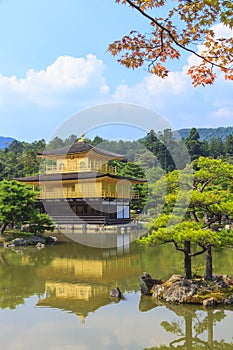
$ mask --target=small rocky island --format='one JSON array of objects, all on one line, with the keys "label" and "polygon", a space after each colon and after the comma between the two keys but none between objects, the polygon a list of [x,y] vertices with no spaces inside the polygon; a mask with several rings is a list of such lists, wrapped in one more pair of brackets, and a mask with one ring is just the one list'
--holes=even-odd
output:
[{"label": "small rocky island", "polygon": [[22,237],[18,237],[10,239],[4,240],[0,242],[0,246],[6,248],[22,247],[29,246],[35,246],[38,248],[42,248],[46,245],[49,245],[54,244],[57,242],[57,238],[53,236],[32,235],[27,236],[26,235]]},{"label": "small rocky island", "polygon": [[180,275],[174,275],[165,281],[158,279],[154,279],[147,273],[145,271],[139,279],[141,293],[147,295],[151,295],[154,299],[172,303],[197,304],[201,304],[205,307],[220,305],[233,305],[233,278],[227,275],[213,275],[213,279],[210,281],[205,281],[203,278],[187,279]]}]

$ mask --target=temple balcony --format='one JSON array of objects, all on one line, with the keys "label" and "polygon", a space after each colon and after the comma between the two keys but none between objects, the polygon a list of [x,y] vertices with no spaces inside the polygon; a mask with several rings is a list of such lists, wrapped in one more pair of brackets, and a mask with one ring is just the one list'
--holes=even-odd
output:
[{"label": "temple balcony", "polygon": [[55,190],[51,192],[42,192],[36,197],[39,199],[50,199],[71,198],[110,198],[115,199],[119,198],[128,199],[138,199],[140,198],[139,193],[138,191],[132,191],[123,193],[119,193],[114,191],[107,191],[103,190],[99,192],[95,191],[91,192],[91,191],[81,193],[77,191],[73,191],[68,189],[63,189],[59,190]]},{"label": "temple balcony", "polygon": [[117,173],[117,169],[116,166],[110,166],[106,164],[105,164],[100,167],[90,166],[92,167],[82,167],[84,166],[78,167],[65,166],[47,165],[46,168],[45,173],[48,174],[65,173],[84,172],[91,172],[108,173],[114,175],[118,174]]}]

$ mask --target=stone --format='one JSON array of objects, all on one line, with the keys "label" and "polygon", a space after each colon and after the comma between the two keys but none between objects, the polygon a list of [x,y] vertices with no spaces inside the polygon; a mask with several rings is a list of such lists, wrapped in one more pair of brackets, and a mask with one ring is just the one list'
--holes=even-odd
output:
[{"label": "stone", "polygon": [[110,293],[110,297],[112,298],[116,298],[120,299],[121,297],[121,292],[119,288],[117,287],[113,289]]},{"label": "stone", "polygon": [[27,240],[26,240],[23,238],[14,238],[16,239],[12,240],[11,245],[12,243],[15,247],[20,246],[26,246],[27,244]]},{"label": "stone", "polygon": [[45,247],[45,244],[44,244],[40,242],[39,241],[36,245],[36,248],[40,249]]},{"label": "stone", "polygon": [[185,278],[181,275],[175,274],[171,276],[167,281],[167,283],[174,283],[178,281],[182,280]]},{"label": "stone", "polygon": [[230,295],[226,298],[223,300],[223,304],[226,305],[233,305],[233,294],[231,295]]},{"label": "stone", "polygon": [[21,231],[25,232],[29,232],[30,226],[30,224],[23,224],[21,227]]},{"label": "stone", "polygon": [[230,286],[231,285],[233,285],[233,278],[231,276],[227,275],[223,275],[223,278],[224,282]]},{"label": "stone", "polygon": [[145,272],[143,272],[143,274],[141,276],[142,279],[152,278],[149,273]]},{"label": "stone", "polygon": [[223,275],[213,275],[213,279],[211,280],[213,280],[215,284],[215,288],[220,289],[225,288],[229,288],[229,284],[227,283],[226,282],[224,279]]},{"label": "stone", "polygon": [[151,277],[148,273],[144,272],[143,273],[139,279],[140,289],[142,294],[148,295],[152,295],[152,289],[155,285],[159,285],[163,283],[161,279],[155,279],[151,278]]},{"label": "stone", "polygon": [[206,307],[212,307],[217,305],[217,300],[212,297],[211,298],[205,299],[203,302],[203,306]]},{"label": "stone", "polygon": [[154,285],[154,287],[152,289],[152,296],[155,298],[159,298],[163,296],[163,292],[165,291],[165,287],[162,285]]},{"label": "stone", "polygon": [[9,248],[15,248],[15,244],[11,243],[6,243],[4,246],[4,247]]},{"label": "stone", "polygon": [[[203,304],[204,307],[209,307],[214,306],[219,304],[228,305],[233,305],[233,294],[230,295],[232,288],[232,278],[227,275],[214,275],[212,281],[206,281],[203,279],[186,279],[180,275],[173,275],[171,278],[161,284],[154,285],[151,291],[155,302],[162,300],[171,303],[199,304]],[[145,278],[146,281],[149,278]]]},{"label": "stone", "polygon": [[53,236],[47,236],[49,237],[45,237],[46,243],[47,244],[55,244],[57,242],[57,238]]},{"label": "stone", "polygon": [[40,242],[41,243],[45,244],[46,242],[46,241],[45,237],[37,235],[32,235],[34,236],[29,236],[27,239],[29,245],[35,245]]},{"label": "stone", "polygon": [[198,285],[191,281],[183,279],[184,280],[178,281],[176,282],[169,287],[163,294],[163,299],[168,302],[187,303],[192,301],[192,297],[197,293],[198,289]]}]

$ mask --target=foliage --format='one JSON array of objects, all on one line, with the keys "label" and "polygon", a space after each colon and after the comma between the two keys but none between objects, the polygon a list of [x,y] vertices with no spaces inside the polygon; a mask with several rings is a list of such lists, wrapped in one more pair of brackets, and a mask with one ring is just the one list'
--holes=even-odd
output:
[{"label": "foliage", "polygon": [[[156,133],[153,129],[149,131],[145,138],[134,141],[107,141],[97,136],[90,143],[109,151],[125,155],[130,161],[135,162],[142,168],[147,177],[148,172],[148,179],[151,183],[164,171],[171,171],[176,168],[180,169],[184,168],[189,161],[187,154],[184,149],[184,145],[186,141],[190,136],[191,129],[184,129],[179,131],[180,136],[184,138],[184,142],[173,132],[169,128],[161,132]],[[37,152],[43,152],[44,148],[51,149],[70,145],[77,140],[77,135],[71,135],[64,140],[57,137],[46,145],[45,140],[35,141],[31,143],[14,141],[4,149],[0,149],[0,180],[5,179],[9,179],[39,174],[39,168],[43,170],[43,165],[37,157]],[[196,129],[200,137],[198,141],[199,147],[197,152],[190,151],[192,159],[195,159],[202,155],[226,159],[230,162],[233,162],[232,155],[232,128],[218,128],[216,129]],[[179,154],[179,161],[174,162],[175,156]],[[206,142],[204,140],[206,135]]]},{"label": "foliage", "polygon": [[[233,214],[232,210],[233,204],[232,181],[233,177],[233,166],[219,159],[218,160],[204,157],[201,157],[192,163],[194,172],[189,171],[190,166],[178,171],[177,170],[167,174],[151,186],[157,217],[151,219],[148,225],[149,235],[138,241],[142,244],[153,245],[168,243],[173,243],[176,249],[182,251],[185,257],[185,273],[190,279],[191,273],[191,257],[201,254],[207,251],[210,255],[206,254],[209,260],[211,253],[210,249],[212,246],[224,248],[233,245],[233,230],[226,226],[233,221]],[[208,260],[211,269],[209,277],[212,273],[212,261]],[[162,213],[160,215],[162,203],[165,203]]]},{"label": "foliage", "polygon": [[185,141],[185,143],[186,145],[191,158],[191,160],[197,159],[200,156],[206,156],[208,153],[208,145],[206,150],[205,148],[205,145],[203,141],[201,143],[200,138],[200,136],[196,128],[192,128],[188,136]]},{"label": "foliage", "polygon": [[[162,0],[114,0],[118,3],[127,4],[143,16],[150,25],[150,33],[143,33],[133,30],[127,35],[109,45],[109,50],[113,56],[121,55],[118,61],[128,68],[134,69],[142,66],[146,64],[149,72],[163,78],[167,77],[169,72],[168,66],[169,61],[180,58],[182,51],[194,54],[198,59],[196,64],[188,69],[187,73],[191,78],[194,86],[212,84],[216,78],[216,74],[214,68],[223,73],[226,79],[233,80],[233,72],[232,68],[233,54],[233,37],[216,37],[212,26],[219,22],[229,29],[233,28],[233,5],[231,1],[227,0],[196,0],[192,1],[178,0],[174,2]],[[161,12],[165,14],[162,17]]]},{"label": "foliage", "polygon": [[71,134],[70,136],[65,139],[63,139],[57,136],[52,139],[46,146],[46,149],[51,150],[55,149],[60,148],[71,145],[76,142],[78,138],[76,134]]},{"label": "foliage", "polygon": [[54,225],[52,221],[48,215],[44,213],[42,214],[38,212],[32,217],[32,218],[29,222],[29,231],[35,234],[41,234],[45,232],[46,231],[53,231],[54,229]]},{"label": "foliage", "polygon": [[29,186],[14,180],[4,180],[0,182],[0,215],[1,233],[3,233],[8,225],[20,228],[24,222],[28,222],[35,232],[41,233],[46,229],[52,230],[52,223],[49,217],[45,214],[40,214],[37,209],[35,209],[36,192],[31,189],[31,186]]},{"label": "foliage", "polygon": [[[219,138],[224,142],[229,134],[233,134],[233,127],[220,127],[216,128],[197,128],[200,138],[200,141],[205,140],[209,143],[212,137],[213,138],[217,139]],[[179,130],[178,129],[178,134],[184,139],[186,139],[188,136],[190,132],[190,129],[186,128],[184,128]]]},{"label": "foliage", "polygon": [[0,150],[0,179],[10,179],[14,177],[20,177],[34,174],[38,174],[39,170],[39,160],[37,157],[37,152],[43,152],[45,146],[45,142],[42,138],[42,140],[36,141],[31,143],[21,142],[14,140],[8,147],[3,150]]}]

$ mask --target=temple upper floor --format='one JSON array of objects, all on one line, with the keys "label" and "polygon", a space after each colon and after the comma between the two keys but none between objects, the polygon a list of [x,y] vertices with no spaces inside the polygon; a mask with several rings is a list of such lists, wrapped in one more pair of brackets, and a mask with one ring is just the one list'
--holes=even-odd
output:
[{"label": "temple upper floor", "polygon": [[114,166],[109,166],[109,164],[100,159],[96,158],[91,158],[87,156],[81,156],[77,157],[71,157],[61,158],[61,157],[52,160],[48,160],[45,162],[44,171],[47,174],[61,173],[86,172],[90,171],[91,172],[109,173],[115,175],[117,172],[117,168]]},{"label": "temple upper floor", "polygon": [[47,150],[42,153],[38,153],[38,155],[41,159],[41,169],[43,173],[50,174],[58,173],[83,172],[91,171],[105,173],[116,174],[116,167],[112,166],[108,164],[110,160],[120,160],[127,161],[127,159],[122,155],[103,150],[97,147],[93,146],[89,144],[82,139],[70,146],[67,146],[59,149],[51,150]]}]

